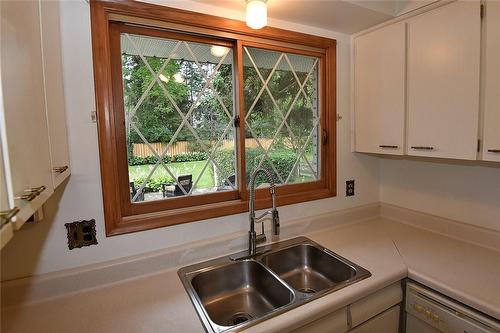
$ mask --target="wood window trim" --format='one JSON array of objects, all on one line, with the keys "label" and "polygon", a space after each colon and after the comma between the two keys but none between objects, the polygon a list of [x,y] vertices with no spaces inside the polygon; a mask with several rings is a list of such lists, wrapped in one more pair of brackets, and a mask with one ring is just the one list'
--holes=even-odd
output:
[{"label": "wood window trim", "polygon": [[[188,11],[140,2],[112,0],[98,1],[90,0],[95,89],[98,124],[99,147],[106,232],[107,236],[122,234],[240,213],[248,211],[248,193],[244,177],[239,177],[239,191],[230,191],[220,194],[220,201],[204,200],[202,195],[196,197],[198,205],[166,210],[157,210],[165,206],[163,201],[133,204],[138,207],[145,204],[156,209],[156,211],[139,208],[133,211],[125,211],[126,203],[120,191],[120,183],[124,181],[120,176],[119,161],[123,159],[123,151],[119,151],[117,144],[120,140],[117,121],[114,110],[116,101],[113,97],[113,87],[117,78],[112,73],[110,30],[113,15],[123,15],[136,19],[147,19],[169,23],[179,24],[229,33],[238,37],[234,45],[236,73],[237,100],[243,101],[243,90],[238,87],[243,77],[242,52],[244,46],[258,46],[287,52],[284,46],[274,46],[273,42],[301,45],[322,50],[321,73],[324,82],[321,86],[321,107],[322,113],[321,127],[328,130],[326,140],[322,145],[321,180],[307,183],[277,186],[278,205],[285,205],[336,196],[336,40],[271,27],[255,30],[248,28],[244,22]],[[258,189],[256,207],[260,209],[271,206],[267,189]],[[238,140],[238,171],[241,175],[245,166],[244,140]],[[244,126],[239,126],[238,137],[244,137]],[[240,115],[244,115],[244,103],[238,103]],[[293,47],[293,53],[312,54],[308,51],[299,51]]]}]

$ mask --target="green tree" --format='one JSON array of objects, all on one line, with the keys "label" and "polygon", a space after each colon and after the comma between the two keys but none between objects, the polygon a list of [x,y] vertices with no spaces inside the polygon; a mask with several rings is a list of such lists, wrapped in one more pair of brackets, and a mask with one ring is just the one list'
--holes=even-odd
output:
[{"label": "green tree", "polygon": [[[155,83],[148,93],[146,97],[142,102],[131,119],[148,142],[169,142],[182,120],[174,106],[165,95],[159,83]],[[129,115],[136,106],[152,81],[153,75],[144,63],[139,56],[131,56],[125,55],[122,57],[124,84],[124,100],[126,113]],[[185,84],[176,82],[174,79],[169,79],[168,82],[160,82],[169,93],[172,99],[182,110],[188,102],[188,90]],[[162,73],[165,78],[173,78],[174,74],[179,71],[180,65],[178,61],[171,60],[164,69]],[[164,63],[165,59],[153,57],[148,57],[147,60],[153,71],[158,72]],[[128,137],[130,143],[142,143],[143,141],[134,129],[129,128]]]},{"label": "green tree", "polygon": [[[293,134],[292,136],[287,126],[283,126],[278,135],[275,143],[275,147],[285,147],[292,148],[296,153],[302,148],[313,127],[314,118],[313,114],[311,98],[315,94],[313,84],[309,79],[303,88],[308,97],[306,98],[302,92],[294,103],[295,96],[299,93],[300,87],[293,73],[289,70],[276,70],[269,81],[268,86],[269,90],[274,98],[276,105],[270,97],[267,91],[264,91],[255,104],[249,116],[249,122],[255,135],[259,138],[265,138],[269,139],[273,138],[284,117],[294,102],[291,110],[287,118],[287,122]],[[249,110],[263,85],[262,81],[259,77],[254,67],[244,67],[244,76],[245,110]],[[265,81],[270,73],[270,71],[260,69]],[[246,134],[247,139],[253,136],[250,131],[247,127]],[[299,73],[302,80],[305,78],[305,73]]]},{"label": "green tree", "polygon": [[[206,87],[206,76],[213,75],[217,64],[203,63],[198,64],[193,61],[171,59],[163,70],[161,85],[156,81],[130,120],[139,130],[148,142],[169,142],[181,124],[182,118],[164,92],[165,89],[184,115],[192,108],[192,112],[187,120],[206,147],[212,148],[232,119],[233,107],[233,67],[229,64],[222,64],[215,74],[212,83]],[[257,100],[249,117],[249,123],[258,138],[270,139],[274,137],[283,117],[294,101],[292,109],[287,119],[288,126],[282,127],[273,146],[273,150],[293,150],[296,154],[302,148],[313,126],[314,119],[311,98],[315,93],[312,81],[308,81],[304,87],[307,97],[301,94],[294,103],[295,96],[299,93],[299,84],[291,70],[276,69],[267,85],[277,105],[272,100],[266,90]],[[152,73],[139,56],[122,55],[125,108],[127,114],[131,114],[153,79]],[[253,66],[244,66],[244,94],[245,110],[249,109],[264,84]],[[177,135],[176,141],[188,141],[190,151],[202,151],[202,147],[191,131],[185,126]],[[154,57],[146,57],[148,64],[156,73],[163,66],[166,59]],[[142,139],[129,122],[128,131],[129,143],[143,143]],[[259,68],[265,80],[271,72],[270,68]],[[246,138],[252,137],[250,130],[246,127]],[[234,129],[230,128],[227,137],[232,138]],[[306,74],[298,72],[297,75],[303,80]],[[182,80],[176,79],[176,75],[181,75]],[[227,110],[221,105],[221,100]]]},{"label": "green tree", "polygon": [[[230,119],[218,99],[223,102],[230,116],[233,112],[232,91],[232,65],[221,65],[213,80],[213,85],[208,85],[204,88],[206,81],[202,71],[212,76],[217,65],[209,63],[201,64],[201,69],[194,61],[178,60],[170,60],[162,73],[161,84],[184,115],[193,107],[191,115],[187,120],[208,147],[212,141],[219,139]],[[134,123],[144,137],[149,142],[169,142],[182,123],[182,119],[175,107],[166,95],[159,83],[156,82],[142,102],[130,121]],[[122,55],[125,109],[127,114],[131,113],[139,102],[153,79],[153,75],[146,65],[139,56]],[[201,150],[193,134],[184,126],[177,136],[176,141],[187,141],[193,143],[192,148]],[[147,61],[150,67],[157,73],[164,64],[165,58],[147,57]],[[142,143],[143,141],[138,133],[129,124],[128,135],[129,143]],[[174,76],[180,74],[183,80],[176,80]]]}]

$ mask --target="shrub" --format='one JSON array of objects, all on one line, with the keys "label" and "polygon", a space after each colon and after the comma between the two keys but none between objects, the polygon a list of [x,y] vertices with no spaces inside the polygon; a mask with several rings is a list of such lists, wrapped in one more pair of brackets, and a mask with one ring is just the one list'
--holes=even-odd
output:
[{"label": "shrub", "polygon": [[218,177],[216,186],[223,186],[226,180],[225,177],[229,177],[235,174],[235,154],[234,150],[224,149],[225,150],[220,150],[215,153],[214,159],[221,169],[218,173],[222,174]]},{"label": "shrub", "polygon": [[[209,154],[205,152],[194,151],[194,152],[183,153],[174,155],[172,158],[167,155],[163,157],[163,163],[167,164],[173,162],[186,162],[203,161],[208,159]],[[128,160],[128,164],[131,166],[145,165],[156,164],[157,160],[156,156],[153,155],[144,157],[129,155]]]},{"label": "shrub", "polygon": [[151,192],[158,192],[162,190],[161,184],[164,183],[172,183],[176,181],[171,177],[167,175],[163,175],[165,176],[152,177],[149,181],[148,180],[147,187],[153,191]]},{"label": "shrub", "polygon": [[[160,176],[152,176],[147,182],[143,192],[145,193],[154,192],[160,192],[162,189],[161,184],[164,183],[172,183],[176,181],[171,177],[167,175],[162,175]],[[145,177],[141,176],[140,176],[130,180],[134,182],[136,189],[139,189],[145,181]]]},{"label": "shrub", "polygon": [[[292,170],[297,159],[298,155],[294,152],[290,150],[283,150],[279,151],[268,154],[270,158],[276,168],[280,173],[283,179],[286,180],[286,179]],[[272,169],[266,159],[263,163],[263,165],[267,166]]]},{"label": "shrub", "polygon": [[[284,181],[286,180],[292,169],[297,158],[297,154],[290,150],[282,150],[271,152],[268,155],[273,165]],[[258,165],[263,156],[262,150],[258,149],[249,149],[246,154],[247,162],[247,181],[249,181],[252,172]],[[264,159],[261,166],[272,174],[275,183],[281,183],[279,177],[277,176],[268,159]],[[267,183],[268,181],[266,177],[261,174],[257,177],[256,182],[257,186],[263,183]]]},{"label": "shrub", "polygon": [[[128,163],[130,166],[145,165],[156,164],[157,160],[156,156],[152,155],[150,156],[143,157],[135,156],[129,156],[128,159]],[[171,158],[168,155],[163,157],[163,161],[166,165],[167,164],[171,162]]]},{"label": "shrub", "polygon": [[[188,152],[190,153],[185,153],[174,155],[173,158],[167,155],[163,157],[163,163],[167,164],[173,162],[185,162],[202,161],[208,159],[208,153],[204,152]],[[128,156],[128,163],[130,166],[147,165],[156,164],[157,160],[156,156],[153,155],[144,157],[134,156]]]},{"label": "shrub", "polygon": [[131,166],[135,166],[144,164],[143,163],[143,158],[136,156],[131,156],[129,155],[128,160],[128,164]]},{"label": "shrub", "polygon": [[[274,166],[284,180],[286,179],[292,170],[298,155],[290,150],[285,149],[269,153],[269,158],[272,162]],[[222,150],[217,152],[215,159],[223,171],[228,176],[234,174],[234,163],[235,155],[233,150]],[[247,183],[251,176],[250,172],[254,170],[258,165],[263,155],[262,149],[252,148],[246,150]],[[261,166],[271,172],[276,183],[280,183],[279,178],[275,173],[268,160],[264,159]],[[259,175],[256,180],[257,186],[268,181],[263,175]],[[224,182],[224,178],[218,182]]]},{"label": "shrub", "polygon": [[190,153],[185,153],[174,155],[173,160],[175,162],[187,162],[200,161],[207,160],[208,158],[208,153],[204,152],[188,152]]}]

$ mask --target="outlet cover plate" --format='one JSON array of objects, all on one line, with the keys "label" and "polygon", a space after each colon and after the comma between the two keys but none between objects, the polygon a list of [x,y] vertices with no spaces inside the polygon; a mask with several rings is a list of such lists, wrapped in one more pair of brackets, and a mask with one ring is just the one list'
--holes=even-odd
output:
[{"label": "outlet cover plate", "polygon": [[355,194],[355,181],[353,180],[347,180],[346,183],[346,196],[354,196]]},{"label": "outlet cover plate", "polygon": [[95,220],[91,219],[92,220],[83,220],[65,224],[66,230],[67,228],[68,248],[71,250],[75,248],[79,248],[96,244],[98,244],[96,235]]}]

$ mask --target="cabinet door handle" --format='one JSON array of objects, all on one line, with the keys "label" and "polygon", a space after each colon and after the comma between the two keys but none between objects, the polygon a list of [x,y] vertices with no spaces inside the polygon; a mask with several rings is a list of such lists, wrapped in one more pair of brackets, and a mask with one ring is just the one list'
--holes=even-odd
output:
[{"label": "cabinet door handle", "polygon": [[490,153],[500,153],[500,149],[488,149],[487,151]]},{"label": "cabinet door handle", "polygon": [[0,226],[2,226],[5,224],[6,224],[11,221],[11,219],[21,210],[16,206],[9,210],[5,211],[0,211]]},{"label": "cabinet door handle", "polygon": [[434,150],[434,147],[430,146],[411,146],[412,149],[419,150],[424,150],[429,151]]},{"label": "cabinet door handle", "polygon": [[393,149],[397,149],[400,147],[397,145],[379,145],[380,148],[388,148]]},{"label": "cabinet door handle", "polygon": [[68,166],[61,166],[57,167],[53,167],[53,171],[54,173],[58,173],[58,174],[62,173],[68,169],[70,167]]},{"label": "cabinet door handle", "polygon": [[14,198],[15,199],[20,200],[31,201],[35,199],[35,198],[40,194],[36,192],[32,192],[30,193],[21,195]]},{"label": "cabinet door handle", "polygon": [[21,195],[17,197],[14,198],[17,199],[29,201],[32,201],[46,189],[46,186],[43,186],[43,185],[39,187],[29,188],[23,191],[28,193]]},{"label": "cabinet door handle", "polygon": [[38,194],[36,195],[38,195],[43,192],[46,188],[46,186],[42,185],[42,186],[30,188],[24,190],[25,192],[36,193]]}]

